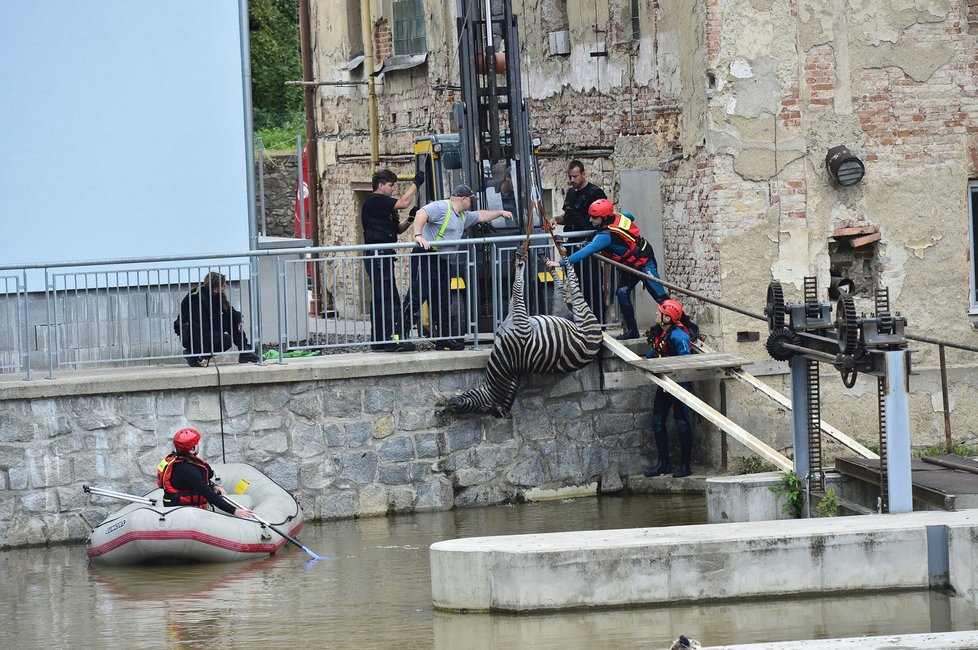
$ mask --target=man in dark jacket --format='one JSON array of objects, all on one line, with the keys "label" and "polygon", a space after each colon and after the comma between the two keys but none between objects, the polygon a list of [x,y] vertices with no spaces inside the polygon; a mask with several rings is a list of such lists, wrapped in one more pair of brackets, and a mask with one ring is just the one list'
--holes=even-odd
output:
[{"label": "man in dark jacket", "polygon": [[[567,172],[569,188],[565,196],[562,213],[555,216],[555,222],[564,225],[564,232],[592,231],[596,230],[590,221],[588,211],[595,201],[607,198],[605,192],[599,187],[588,181],[583,162],[579,160],[573,160],[569,163]],[[599,323],[604,323],[604,298],[602,288],[602,279],[600,262],[596,259],[583,259],[575,268],[584,297]]]},{"label": "man in dark jacket", "polygon": [[[364,252],[364,266],[371,285],[371,305],[372,349],[376,351],[397,352],[412,351],[416,349],[414,343],[398,341],[405,336],[402,320],[402,305],[395,281],[395,258],[393,249],[377,249]],[[398,176],[389,170],[379,170],[372,178],[373,193],[364,201],[361,211],[364,244],[386,244],[396,242],[399,234],[407,230],[414,217],[401,220],[397,211],[409,207],[419,188],[425,181],[424,173],[419,171],[405,192],[397,200],[393,196]]]}]

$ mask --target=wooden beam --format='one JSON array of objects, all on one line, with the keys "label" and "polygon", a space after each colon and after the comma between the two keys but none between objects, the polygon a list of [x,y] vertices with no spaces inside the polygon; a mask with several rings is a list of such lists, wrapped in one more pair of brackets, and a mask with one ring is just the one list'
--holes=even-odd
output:
[{"label": "wooden beam", "polygon": [[842,237],[864,235],[878,232],[880,228],[876,225],[867,225],[869,226],[851,227],[843,227],[835,229],[832,234],[833,237]]},{"label": "wooden beam", "polygon": [[[646,377],[658,386],[684,403],[706,420],[727,433],[757,454],[783,471],[790,472],[794,470],[792,461],[744,429],[715,410],[709,405],[687,391],[676,382],[662,375],[648,371],[643,371]],[[623,360],[630,363],[642,359],[623,344],[605,333],[603,345]]]},{"label": "wooden beam", "polygon": [[856,248],[881,240],[881,233],[874,233],[872,234],[868,234],[864,236],[854,238],[849,240],[849,243],[852,248]]},{"label": "wooden beam", "polygon": [[[743,369],[732,369],[728,368],[724,370],[727,375],[740,381],[755,390],[765,395],[787,410],[792,411],[792,404],[791,400]],[[879,459],[879,456],[844,433],[820,419],[820,428],[823,433],[840,444],[864,458]],[[693,346],[705,352],[715,352],[713,348],[703,342],[698,342]]]}]

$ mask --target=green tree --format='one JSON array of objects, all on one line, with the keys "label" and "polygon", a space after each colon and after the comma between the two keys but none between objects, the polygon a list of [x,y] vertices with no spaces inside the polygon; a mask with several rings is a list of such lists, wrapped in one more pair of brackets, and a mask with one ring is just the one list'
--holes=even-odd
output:
[{"label": "green tree", "polygon": [[249,35],[251,51],[253,115],[255,130],[301,126],[304,110],[302,89],[285,87],[285,81],[302,79],[298,0],[249,0]]}]

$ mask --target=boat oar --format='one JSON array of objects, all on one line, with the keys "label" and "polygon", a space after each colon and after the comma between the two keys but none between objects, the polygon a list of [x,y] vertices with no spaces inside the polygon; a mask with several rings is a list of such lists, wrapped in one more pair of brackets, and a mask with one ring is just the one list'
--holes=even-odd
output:
[{"label": "boat oar", "polygon": [[102,496],[144,504],[153,506],[157,506],[157,500],[148,497],[132,495],[107,489],[95,488],[83,485],[84,492]]},{"label": "boat oar", "polygon": [[[302,544],[295,538],[291,536],[257,515],[252,513],[251,517],[256,521],[269,528],[285,539],[298,547],[311,556],[315,560],[322,560],[329,559],[328,557],[319,555]],[[245,508],[225,494],[223,497],[229,503],[237,508]]]}]

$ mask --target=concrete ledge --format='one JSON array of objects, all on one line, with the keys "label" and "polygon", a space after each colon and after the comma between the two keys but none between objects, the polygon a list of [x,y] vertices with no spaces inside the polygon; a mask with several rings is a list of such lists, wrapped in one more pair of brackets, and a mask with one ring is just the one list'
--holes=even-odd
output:
[{"label": "concrete ledge", "polygon": [[898,650],[972,649],[978,647],[978,631],[961,631],[956,632],[909,634],[882,636],[843,638],[771,643],[746,644],[715,646],[704,646],[702,650],[769,650],[776,645],[779,650]]},{"label": "concrete ledge", "polygon": [[[268,362],[263,365],[235,363],[236,356],[228,357],[229,361],[220,364],[220,383],[225,386],[284,383],[414,374],[429,372],[446,372],[486,368],[491,347],[487,346],[477,351],[393,353],[351,353],[286,359],[284,363]],[[193,368],[183,365],[74,370],[58,370],[55,379],[47,379],[43,373],[36,373],[31,382],[21,379],[0,381],[0,400],[45,398],[67,395],[97,395],[210,387],[217,386],[217,373],[214,368]]]},{"label": "concrete ledge", "polygon": [[[929,588],[936,573],[946,580],[949,572],[929,559],[928,528],[952,527],[958,541],[977,534],[978,510],[745,523],[472,538],[438,542],[430,548],[433,605],[439,610],[526,611],[707,601],[757,596]],[[967,564],[972,558],[970,544],[953,545],[945,534],[940,551],[951,556],[950,584],[954,587],[955,565],[970,575],[959,577],[970,587],[976,583]]]}]

